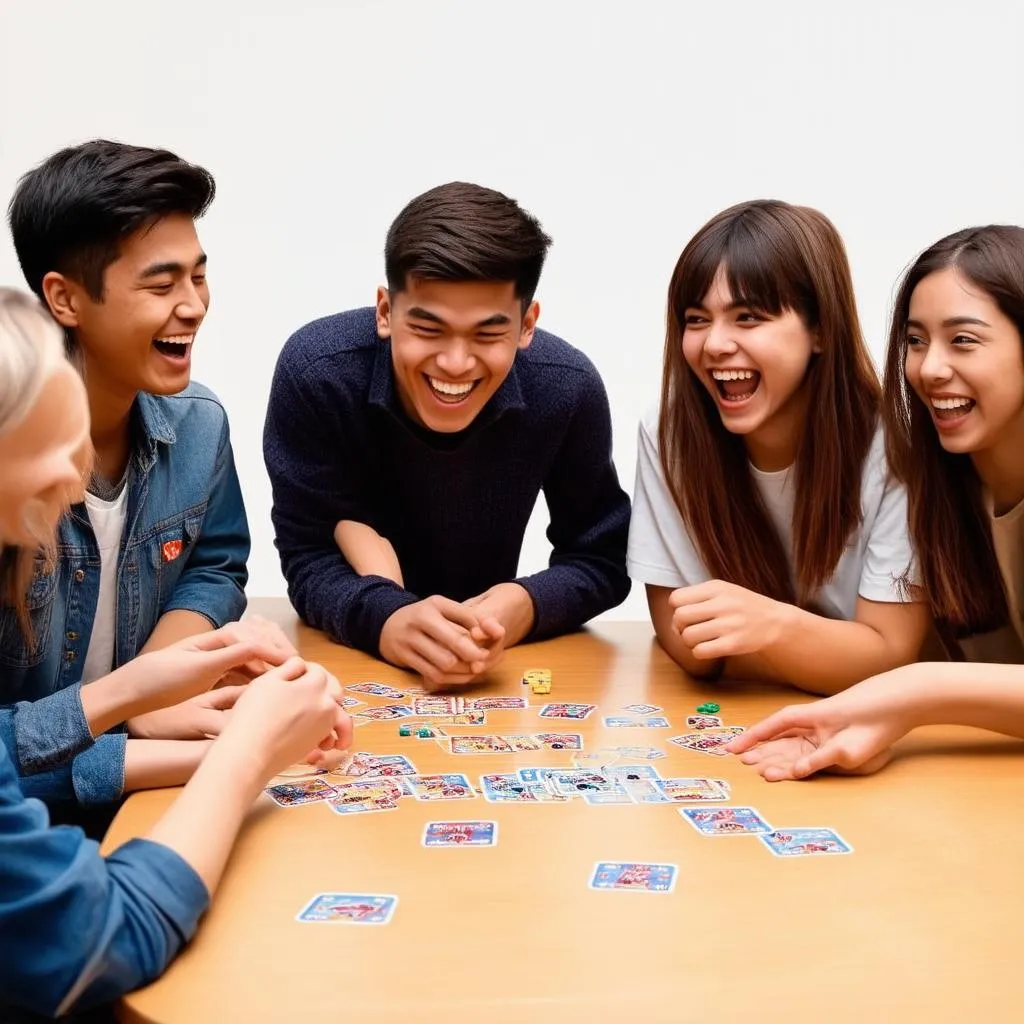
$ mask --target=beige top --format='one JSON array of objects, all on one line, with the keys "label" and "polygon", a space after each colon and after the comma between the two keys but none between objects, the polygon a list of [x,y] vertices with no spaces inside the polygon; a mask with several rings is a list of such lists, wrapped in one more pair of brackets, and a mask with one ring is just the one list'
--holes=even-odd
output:
[{"label": "beige top", "polygon": [[994,547],[1009,606],[1010,625],[994,632],[966,639],[961,643],[965,656],[972,661],[1018,664],[1024,663],[1024,559],[1024,500],[1003,515],[995,515],[991,498],[987,496],[986,501],[990,521]]}]

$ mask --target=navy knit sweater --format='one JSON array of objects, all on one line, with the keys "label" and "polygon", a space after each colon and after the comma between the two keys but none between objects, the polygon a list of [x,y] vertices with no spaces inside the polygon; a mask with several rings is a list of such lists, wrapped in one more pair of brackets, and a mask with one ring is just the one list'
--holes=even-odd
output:
[{"label": "navy knit sweater", "polygon": [[[436,593],[460,601],[513,578],[529,592],[536,610],[532,641],[571,631],[598,613],[623,602],[630,588],[625,561],[630,506],[611,460],[611,423],[606,393],[596,369],[584,355],[559,338],[538,329],[530,346],[517,352],[511,372],[468,429],[450,435],[433,432],[414,424],[401,408],[393,378],[390,344],[377,337],[373,308],[363,308],[314,321],[291,336],[280,356],[273,381],[264,435],[264,454],[273,489],[273,524],[290,598],[303,620],[337,640],[377,655],[383,623],[399,608]],[[400,561],[407,590],[378,576],[358,576],[342,557],[332,537],[335,524],[343,518],[366,523],[391,542]],[[547,536],[554,547],[547,570],[515,578],[526,526],[542,489],[551,515]]]}]

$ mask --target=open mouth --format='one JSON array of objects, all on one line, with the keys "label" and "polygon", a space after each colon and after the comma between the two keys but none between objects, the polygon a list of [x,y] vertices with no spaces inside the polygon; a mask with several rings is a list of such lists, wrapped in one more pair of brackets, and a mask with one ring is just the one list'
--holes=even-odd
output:
[{"label": "open mouth", "polygon": [[424,377],[434,397],[444,404],[455,405],[464,402],[480,382],[479,380],[457,383],[446,381],[424,373]]},{"label": "open mouth", "polygon": [[969,414],[976,404],[975,400],[964,397],[955,397],[953,398],[934,398],[930,400],[934,416],[938,421],[950,422],[962,419]]},{"label": "open mouth", "polygon": [[761,377],[760,371],[746,369],[725,369],[711,371],[711,375],[714,381],[721,403],[728,405],[738,405],[750,400],[759,388]]},{"label": "open mouth", "polygon": [[173,336],[155,339],[153,343],[158,352],[168,358],[183,362],[187,360],[194,339],[194,335]]}]

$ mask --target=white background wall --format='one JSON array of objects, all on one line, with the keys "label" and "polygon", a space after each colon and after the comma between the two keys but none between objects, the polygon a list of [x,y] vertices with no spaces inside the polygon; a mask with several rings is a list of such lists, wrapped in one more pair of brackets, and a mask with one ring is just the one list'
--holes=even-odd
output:
[{"label": "white background wall", "polygon": [[[635,423],[658,391],[667,278],[684,243],[715,211],[746,198],[773,197],[818,207],[835,221],[849,247],[866,333],[879,361],[893,281],[916,252],[945,233],[976,222],[1024,222],[1024,5],[1008,0],[832,3],[748,0],[697,3],[409,0],[263,0],[146,4],[124,0],[0,0],[0,195],[5,205],[20,174],[59,147],[98,136],[169,148],[215,172],[219,197],[200,229],[210,260],[213,306],[195,350],[195,376],[218,392],[227,406],[253,533],[250,595],[284,594],[269,519],[270,496],[259,439],[276,354],[289,333],[313,317],[369,302],[383,277],[382,250],[387,225],[408,199],[435,184],[458,178],[502,189],[538,215],[555,242],[540,290],[542,324],[587,351],[606,378],[614,416],[616,461],[628,490],[632,490]],[[547,558],[542,505],[524,547],[523,570],[539,569]],[[6,232],[0,240],[0,282],[22,283]],[[640,589],[611,617],[646,617]]]}]

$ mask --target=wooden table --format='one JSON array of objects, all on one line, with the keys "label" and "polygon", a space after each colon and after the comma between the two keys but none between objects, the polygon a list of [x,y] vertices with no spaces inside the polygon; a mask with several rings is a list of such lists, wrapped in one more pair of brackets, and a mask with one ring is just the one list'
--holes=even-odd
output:
[{"label": "wooden table", "polygon": [[[778,859],[753,836],[704,838],[671,806],[512,806],[476,800],[424,803],[404,798],[398,811],[341,817],[320,803],[286,810],[261,797],[251,814],[212,908],[193,943],[161,980],[123,1001],[123,1020],[164,1024],[423,1021],[510,1022],[642,1021],[917,1022],[1021,1019],[1020,979],[1024,934],[1024,751],[1019,743],[966,729],[922,729],[902,743],[900,757],[879,776],[769,785],[736,760],[685,752],[665,742],[685,729],[683,717],[704,699],[718,700],[727,724],[748,724],[800,694],[761,687],[694,684],[652,643],[648,624],[619,622],[547,643],[510,650],[493,684],[477,692],[521,694],[520,671],[536,665],[554,670],[553,700],[592,701],[600,707],[581,727],[588,748],[652,743],[670,752],[655,763],[663,775],[716,775],[731,781],[734,805],[754,805],[773,826],[833,826],[856,848],[852,856]],[[465,771],[472,777],[531,764],[568,764],[567,752],[452,757],[429,740],[399,738],[395,723],[375,723],[356,730],[356,749],[407,753],[422,771]],[[255,603],[291,631],[303,653],[328,665],[344,682],[409,679],[400,672],[297,625],[285,602]],[[399,895],[395,917],[386,927],[299,924],[294,917],[316,893],[331,891]],[[680,866],[672,894],[592,891],[587,883],[597,860],[671,862]],[[420,842],[427,820],[497,819],[500,837],[495,848],[427,849]],[[146,831],[173,799],[174,790],[133,795],[112,825],[106,850]],[[600,718],[635,700],[664,706],[673,729],[603,729]],[[546,731],[534,710],[489,713],[486,727],[471,731]]]}]

